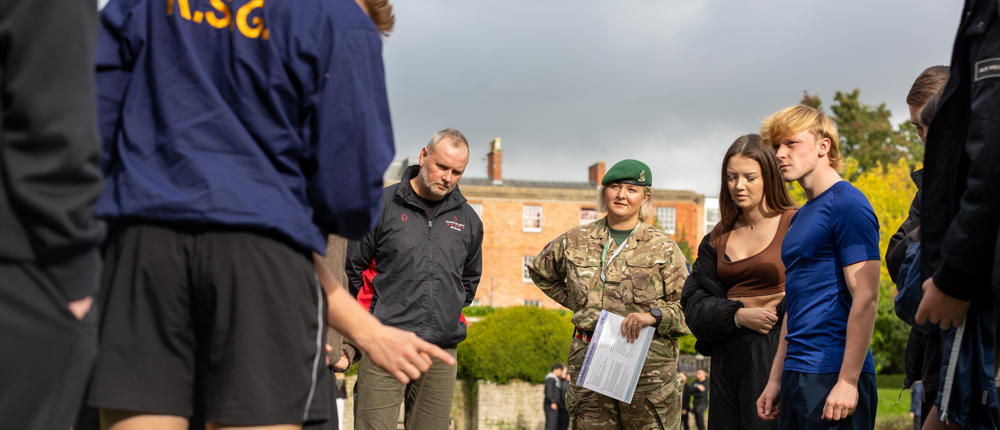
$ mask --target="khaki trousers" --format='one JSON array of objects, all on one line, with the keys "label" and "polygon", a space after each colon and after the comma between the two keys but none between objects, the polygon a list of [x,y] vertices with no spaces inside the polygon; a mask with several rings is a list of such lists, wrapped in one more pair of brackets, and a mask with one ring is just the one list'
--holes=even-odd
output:
[{"label": "khaki trousers", "polygon": [[[448,429],[450,422],[450,415],[457,372],[457,368],[436,360],[429,370],[417,380],[404,385],[389,374],[376,366],[365,355],[359,363],[357,385],[357,399],[355,409],[355,428],[367,430],[393,430],[397,428],[400,404],[405,400],[405,428],[413,430],[437,429]],[[445,350],[454,357],[458,356],[455,348]]]}]

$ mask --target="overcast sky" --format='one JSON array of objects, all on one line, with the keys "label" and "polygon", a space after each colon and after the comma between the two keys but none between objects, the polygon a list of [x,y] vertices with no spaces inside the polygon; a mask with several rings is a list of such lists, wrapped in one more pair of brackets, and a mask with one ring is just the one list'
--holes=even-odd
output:
[{"label": "overcast sky", "polygon": [[470,139],[471,155],[466,177],[485,177],[488,143],[494,136],[503,138],[503,178],[586,181],[586,167],[595,162],[637,158],[651,165],[655,188],[686,189],[713,195],[718,194],[721,156],[738,135],[757,131],[761,120],[776,110],[799,101],[803,90],[819,94],[827,108],[836,91],[860,88],[862,101],[869,104],[887,103],[897,124],[906,118],[905,95],[917,74],[928,65],[947,64],[963,3],[957,0],[844,0],[800,1],[631,0],[627,1],[567,0],[395,0],[396,28],[384,48],[398,159],[416,155],[436,129],[458,127]]}]

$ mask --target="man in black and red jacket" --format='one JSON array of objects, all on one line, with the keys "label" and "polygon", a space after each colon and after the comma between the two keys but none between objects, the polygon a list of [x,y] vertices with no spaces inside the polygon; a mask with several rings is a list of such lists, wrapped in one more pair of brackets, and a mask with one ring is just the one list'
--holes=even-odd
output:
[{"label": "man in black and red jacket", "polygon": [[[478,215],[466,201],[457,186],[468,162],[469,152],[467,140],[457,129],[445,129],[436,133],[420,154],[420,165],[407,168],[400,182],[386,188],[383,194],[383,214],[375,229],[360,239],[349,242],[345,267],[350,293],[356,296],[363,286],[365,270],[373,266],[371,313],[385,325],[414,332],[422,339],[440,347],[455,357],[457,345],[466,338],[466,326],[460,319],[461,308],[472,304],[481,275],[483,227]],[[456,373],[455,367],[436,361],[424,376],[408,384],[402,384],[372,364],[365,355],[359,364],[358,389],[355,422],[357,426],[372,429],[395,429],[398,421],[398,406],[405,394],[406,404],[405,422],[407,428],[447,428]]]}]

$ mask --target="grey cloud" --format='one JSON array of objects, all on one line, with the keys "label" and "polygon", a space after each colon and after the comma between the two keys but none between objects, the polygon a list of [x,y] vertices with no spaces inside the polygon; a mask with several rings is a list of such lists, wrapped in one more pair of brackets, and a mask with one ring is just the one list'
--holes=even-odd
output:
[{"label": "grey cloud", "polygon": [[655,169],[658,187],[689,189],[714,195],[718,188],[718,162],[725,148],[740,134],[755,131],[766,114],[799,100],[803,89],[820,94],[828,107],[835,91],[861,88],[863,102],[886,102],[899,122],[905,118],[904,96],[917,73],[928,65],[947,64],[962,4],[935,0],[893,1],[663,1],[641,0],[623,2],[554,0],[466,1],[396,1],[397,30],[386,42],[387,75],[399,158],[414,155],[437,128],[460,127],[474,145],[467,175],[484,177],[487,142],[496,135],[504,139],[504,177],[525,179],[584,180],[587,166],[597,160],[644,159]]}]

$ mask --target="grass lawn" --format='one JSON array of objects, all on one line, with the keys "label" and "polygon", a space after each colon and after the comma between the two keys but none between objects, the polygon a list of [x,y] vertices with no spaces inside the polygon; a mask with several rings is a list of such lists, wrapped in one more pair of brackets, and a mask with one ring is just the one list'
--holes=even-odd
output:
[{"label": "grass lawn", "polygon": [[[909,412],[911,399],[909,391],[898,388],[878,388],[878,395],[877,417],[886,418],[902,415],[908,416]],[[902,396],[899,395],[902,390]],[[896,402],[898,397],[898,405]]]}]

